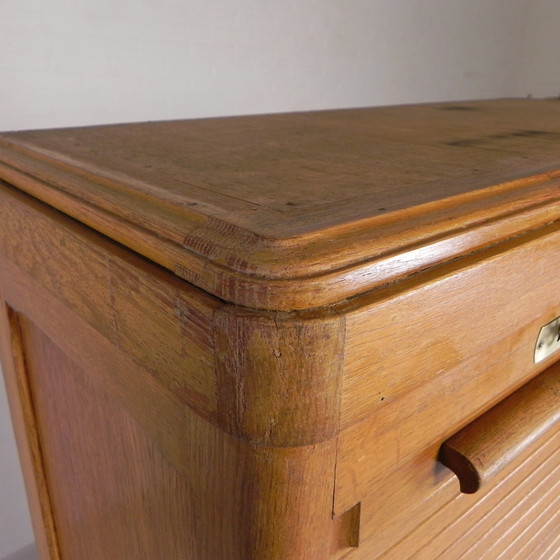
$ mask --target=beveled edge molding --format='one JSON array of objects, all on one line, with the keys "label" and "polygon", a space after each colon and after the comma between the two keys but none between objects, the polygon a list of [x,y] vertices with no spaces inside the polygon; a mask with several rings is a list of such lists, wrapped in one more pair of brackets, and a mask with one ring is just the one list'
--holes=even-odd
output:
[{"label": "beveled edge molding", "polygon": [[[168,269],[189,282],[228,302],[249,308],[286,311],[309,309],[332,304],[488,246],[519,235],[560,219],[560,169],[550,170],[436,201],[370,218],[352,220],[287,237],[278,236],[273,224],[268,232],[259,226],[249,229],[217,215],[209,216],[188,208],[178,208],[169,201],[161,200],[154,194],[136,190],[140,181],[110,174],[0,136],[0,179],[61,211]],[[149,191],[155,189],[152,185],[141,184]],[[126,217],[121,213],[125,201]]]}]

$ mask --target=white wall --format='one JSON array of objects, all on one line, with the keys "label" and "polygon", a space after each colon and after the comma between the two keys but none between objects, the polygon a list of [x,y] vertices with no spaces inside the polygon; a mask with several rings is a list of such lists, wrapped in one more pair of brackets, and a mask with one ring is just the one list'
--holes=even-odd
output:
[{"label": "white wall", "polygon": [[502,96],[511,95],[517,82],[523,41],[532,3],[526,0],[343,0],[95,0],[22,0],[0,3],[0,130],[213,115],[267,112]]},{"label": "white wall", "polygon": [[531,9],[528,14],[523,53],[518,65],[517,80],[514,92],[518,96],[547,97],[560,97],[560,34],[558,29],[560,22],[560,0],[540,0],[533,3]]},{"label": "white wall", "polygon": [[[0,130],[82,125],[101,123],[432,101],[513,96],[557,96],[560,92],[560,35],[556,29],[560,16],[559,0],[280,0],[49,0],[0,1]],[[30,525],[24,514],[24,498],[0,382],[0,559],[31,540]]]}]

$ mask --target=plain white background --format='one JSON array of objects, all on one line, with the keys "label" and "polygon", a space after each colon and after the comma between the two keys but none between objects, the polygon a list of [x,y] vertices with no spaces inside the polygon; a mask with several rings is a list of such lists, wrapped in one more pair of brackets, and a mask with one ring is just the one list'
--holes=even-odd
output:
[{"label": "plain white background", "polygon": [[[556,0],[301,0],[80,0],[19,0],[15,2],[0,0],[0,130],[9,130],[148,120],[481,98],[518,97],[555,97],[560,95],[560,2]],[[29,544],[32,538],[4,394],[0,393],[0,559]]]}]

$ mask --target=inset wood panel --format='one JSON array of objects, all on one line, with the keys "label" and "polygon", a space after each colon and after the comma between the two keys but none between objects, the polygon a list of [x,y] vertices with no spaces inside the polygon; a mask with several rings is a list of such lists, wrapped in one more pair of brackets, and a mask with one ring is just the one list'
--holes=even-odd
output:
[{"label": "inset wood panel", "polygon": [[194,488],[191,483],[168,463],[138,424],[111,399],[94,380],[79,368],[31,322],[22,320],[28,363],[28,372],[40,433],[45,464],[63,559],[97,560],[101,558],[150,560],[196,558],[196,534],[199,529],[197,512],[192,509]]},{"label": "inset wood panel", "polygon": [[[167,508],[171,515],[158,518],[163,523],[178,523],[179,529],[165,529],[168,534],[190,535],[190,556],[178,556],[182,560],[279,560],[298,559],[324,560],[332,540],[332,533],[341,529],[331,520],[336,450],[336,439],[307,446],[275,448],[260,446],[229,436],[187,407],[149,374],[43,289],[37,287],[10,265],[9,300],[19,311],[33,317],[33,321],[22,319],[31,383],[38,406],[37,421],[42,448],[70,455],[60,466],[55,465],[47,480],[56,514],[62,508],[83,507],[84,532],[88,542],[110,537],[99,518],[97,501],[111,504],[113,495],[124,505],[130,492],[130,512],[123,513],[120,529],[132,531],[131,536],[121,538],[123,551],[134,539],[136,508],[148,508],[148,512],[140,513],[143,530],[160,531],[157,521],[149,530],[149,523],[159,508]],[[80,496],[85,483],[82,475],[72,479],[76,461],[86,469],[102,469],[85,477],[99,483],[90,496]],[[68,529],[75,535],[71,521],[67,526],[57,524],[57,531],[64,542]],[[126,560],[147,560],[150,556],[131,556],[137,549],[133,547]],[[151,485],[156,489],[155,503],[150,507],[151,492],[145,489]],[[65,429],[70,432],[63,442],[52,443]],[[106,484],[102,477],[106,470],[113,473]],[[107,560],[102,548],[95,560]],[[184,526],[192,512],[196,512],[190,526]],[[51,419],[41,412],[45,406],[51,411]],[[145,536],[155,548],[159,540]],[[167,500],[178,500],[172,507],[166,506]],[[77,494],[86,504],[72,501]],[[166,496],[165,482],[168,478],[170,490]],[[72,556],[61,555],[62,560],[74,560]],[[62,497],[57,492],[57,485],[62,485]],[[178,484],[185,491],[173,490]],[[91,514],[95,523],[86,522]]]},{"label": "inset wood panel", "polygon": [[17,314],[5,304],[0,283],[0,357],[2,361],[2,369],[21,464],[26,485],[27,496],[38,552],[43,560],[60,560],[60,553],[54,521],[50,494],[45,473],[39,432],[27,375],[27,371],[21,330]]}]

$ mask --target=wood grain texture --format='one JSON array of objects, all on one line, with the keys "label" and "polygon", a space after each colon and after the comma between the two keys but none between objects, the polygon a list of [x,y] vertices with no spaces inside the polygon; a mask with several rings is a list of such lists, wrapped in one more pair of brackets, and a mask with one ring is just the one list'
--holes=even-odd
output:
[{"label": "wood grain texture", "polygon": [[557,101],[513,100],[469,103],[467,111],[448,104],[112,126],[6,134],[0,138],[0,177],[128,246],[220,298],[248,307],[289,310],[316,307],[332,303],[559,218],[559,166],[556,147],[560,134]]},{"label": "wood grain texture", "polygon": [[130,355],[135,362],[148,370],[167,387],[205,417],[216,418],[217,390],[213,359],[212,317],[215,309],[221,307],[223,303],[171,276],[150,263],[129,253],[51,209],[10,188],[0,188],[0,241],[3,256],[82,317],[108,340]]},{"label": "wood grain texture", "polygon": [[[440,513],[439,519],[429,522],[430,527],[421,526],[422,532],[428,533],[419,548],[418,531],[399,547],[389,554],[388,558],[412,558],[420,560],[431,560],[437,558],[478,559],[493,560],[505,552],[513,555],[518,548],[529,543],[535,544],[539,542],[538,535],[540,527],[539,515],[546,517],[557,507],[558,497],[558,480],[556,474],[558,467],[559,456],[557,448],[555,453],[547,457],[537,453],[524,463],[522,469],[507,472],[508,476],[492,487],[482,500],[477,500],[461,507],[459,498]],[[531,558],[530,552],[524,559]],[[546,452],[548,446],[543,446]],[[457,510],[462,511],[459,516]]]},{"label": "wood grain texture", "polygon": [[495,475],[503,469],[526,448],[545,435],[556,424],[560,421],[560,364],[556,364],[536,377],[443,443],[438,457],[441,462],[455,472],[460,482],[461,491],[465,493],[476,493],[484,485],[490,483]]},{"label": "wood grain texture", "polygon": [[477,356],[486,363],[491,363],[484,353],[503,340],[505,360],[519,349],[523,354],[523,362],[516,370],[520,376],[534,368],[533,357],[535,340],[541,327],[560,314],[560,294],[558,290],[558,271],[560,267],[560,227],[553,224],[540,230],[481,251],[382,290],[377,290],[344,306],[347,328],[346,337],[344,391],[342,399],[342,426],[346,427],[382,408],[419,385],[443,375]]},{"label": "wood grain texture", "polygon": [[346,341],[335,502],[335,512],[343,512],[375,490],[377,481],[395,469],[420,449],[428,449],[440,443],[549,365],[550,361],[535,365],[533,361],[534,345],[541,327],[560,313],[557,271],[560,264],[558,253],[558,234],[554,226],[531,235],[426,274],[410,282],[353,302],[346,314]]},{"label": "wood grain texture", "polygon": [[344,346],[344,320],[341,315],[329,313],[307,315],[254,312],[231,306],[217,311],[215,322],[218,381],[220,389],[219,404],[221,425],[231,433],[259,445],[288,446],[308,445],[333,439],[339,434],[340,400]]},{"label": "wood grain texture", "polygon": [[[272,345],[251,344],[225,361],[247,390],[243,395],[263,416],[244,433],[233,430],[233,437],[219,427],[220,417],[208,416],[182,391],[183,383],[171,384],[144,356],[153,349],[163,355],[168,321],[176,321],[174,299],[153,297],[167,288],[166,278],[154,267],[151,290],[137,291],[127,275],[113,276],[113,292],[132,293],[131,301],[152,315],[146,325],[158,325],[161,330],[143,329],[130,307],[119,310],[117,339],[108,326],[116,317],[104,318],[101,311],[112,293],[103,289],[82,293],[82,275],[98,272],[96,257],[81,260],[74,244],[70,261],[65,260],[68,241],[87,234],[79,228],[74,231],[66,219],[53,213],[42,223],[41,212],[26,214],[35,205],[6,196],[6,216],[32,216],[34,220],[7,220],[4,224],[20,224],[20,240],[6,239],[6,249],[0,257],[0,272],[7,302],[26,318],[25,353],[32,364],[35,407],[42,409],[40,441],[50,455],[49,488],[54,487],[57,525],[67,541],[62,557],[105,558],[112,549],[132,559],[187,557],[198,560],[228,560],[306,558],[323,560],[334,542],[348,542],[345,533],[354,529],[333,522],[332,505],[335,474],[338,397],[336,388],[341,372],[340,315],[311,314],[304,320],[249,312],[238,318],[220,304],[210,307],[208,321],[179,331],[187,348],[198,340],[204,326],[211,332],[214,319],[220,328],[235,325],[238,330],[220,331],[219,349],[228,348],[227,336],[236,342],[255,340],[260,331]],[[103,251],[115,270],[151,271],[149,265],[123,255],[91,232],[86,235],[94,251]],[[269,390],[261,366],[271,367],[277,365],[270,378],[274,390],[307,391],[308,397],[318,390],[316,412],[307,418],[301,401],[290,401],[284,391],[271,409],[276,393]],[[318,357],[315,367],[295,366],[295,348],[301,346]],[[50,233],[50,264],[60,268],[50,269],[41,258],[41,233]],[[104,511],[116,499],[115,530],[104,531]],[[180,382],[189,381],[193,364],[188,353],[182,362]],[[271,418],[277,419],[276,427],[263,439],[258,431]],[[187,288],[172,280],[177,296],[192,297]],[[148,524],[162,536],[136,535],[137,530],[148,531]],[[170,517],[153,518],[163,508],[168,508]],[[332,356],[331,369],[322,368],[327,354]],[[220,401],[226,410],[233,410],[223,394]],[[132,522],[137,508],[142,508],[137,525]],[[208,297],[201,293],[203,300],[191,302],[195,309]],[[103,543],[91,549],[91,539]],[[235,361],[252,364],[247,370]],[[170,362],[161,357],[160,369]],[[251,336],[237,340],[236,333]],[[89,298],[100,298],[97,307]],[[27,236],[25,224],[34,230]],[[80,266],[64,266],[77,260]]]},{"label": "wood grain texture", "polygon": [[[342,549],[336,557],[354,560],[432,560],[443,558],[454,560],[483,558],[487,560],[516,557],[523,560],[542,557],[532,553],[545,537],[550,544],[560,529],[555,513],[559,497],[557,470],[560,463],[560,440],[557,428],[553,433],[526,449],[497,476],[493,484],[484,488],[476,495],[461,494],[454,475],[443,466],[435,469],[431,455],[438,452],[435,448],[431,453],[419,455],[378,483],[377,490],[366,495],[361,505],[361,540],[359,549]],[[547,531],[541,533],[541,527],[547,524]]]},{"label": "wood grain texture", "polygon": [[[179,397],[163,385],[147,370],[139,366],[127,355],[121,351],[62,303],[57,298],[28,277],[6,260],[0,260],[0,266],[5,276],[5,295],[11,306],[24,316],[33,317],[33,322],[64,354],[77,368],[88,373],[110,396],[118,401],[120,406],[149,434],[155,445],[171,464],[187,476],[193,476],[197,464],[185,454],[185,432],[188,426],[199,431],[202,417],[185,405]],[[69,330],[73,336],[68,336]]]},{"label": "wood grain texture", "polygon": [[[43,411],[40,421],[42,442],[50,456],[49,484],[58,508],[57,524],[67,541],[63,558],[107,558],[107,551],[118,550],[123,557],[134,559],[184,558],[219,560],[325,558],[335,534],[345,531],[332,521],[332,502],[336,449],[336,440],[296,447],[260,447],[225,434],[185,406],[146,371],[139,368],[77,316],[39,291],[34,300],[26,282],[19,284],[17,275],[10,274],[8,296],[18,308],[30,313],[49,332],[49,338],[33,323],[26,321],[26,351],[33,368],[36,406]],[[115,526],[108,531],[105,527],[109,518]],[[58,344],[78,361],[71,360]],[[86,546],[93,538],[95,547]]]},{"label": "wood grain texture", "polygon": [[8,134],[0,137],[0,282],[5,303],[17,318],[2,326],[2,355],[9,362],[10,396],[27,457],[27,482],[36,512],[53,512],[42,543],[45,560],[59,560],[49,552],[48,538],[56,533],[61,560],[176,560],[395,560],[553,558],[557,555],[558,507],[558,423],[525,446],[475,497],[460,494],[455,476],[437,461],[440,444],[557,361],[558,355],[534,365],[534,344],[541,327],[560,315],[560,188],[558,102],[498,101],[117,126]]},{"label": "wood grain texture", "polygon": [[24,321],[24,327],[31,386],[37,413],[50,491],[53,496],[55,518],[60,542],[62,558],[81,558],[85,560],[101,558],[176,558],[193,556],[195,513],[187,505],[193,501],[191,486],[162,459],[153,445],[128,417],[105,396],[93,379],[87,377],[51,342],[29,321]]},{"label": "wood grain texture", "polygon": [[1,289],[0,292],[0,356],[2,360],[2,369],[5,382],[20,460],[26,485],[27,496],[37,549],[43,560],[61,560],[58,537],[53,516],[52,502],[44,468],[43,446],[39,436],[38,424],[28,382],[26,358],[23,346],[21,327],[17,314],[7,307]]}]

